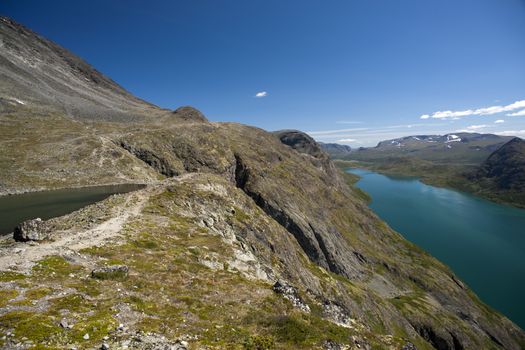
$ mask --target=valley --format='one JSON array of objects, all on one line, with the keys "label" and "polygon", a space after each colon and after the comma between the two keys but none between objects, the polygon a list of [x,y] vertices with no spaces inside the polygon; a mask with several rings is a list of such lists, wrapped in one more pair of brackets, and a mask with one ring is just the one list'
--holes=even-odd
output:
[{"label": "valley", "polygon": [[525,210],[498,204],[456,191],[428,186],[413,178],[395,176],[391,177],[359,169],[348,169],[352,173],[360,176],[357,186],[368,193],[372,197],[370,207],[383,219],[406,238],[418,245],[451,267],[483,300],[510,317],[523,327],[525,323],[522,296],[525,292],[525,266],[521,258],[525,252],[525,242],[521,231],[525,224]]},{"label": "valley", "polygon": [[9,236],[0,238],[0,344],[3,348],[40,349],[287,349],[389,349],[418,350],[499,349],[519,350],[525,346],[525,331],[479,298],[449,267],[406,239],[368,208],[369,197],[354,185],[357,177],[343,173],[314,139],[299,130],[272,132],[234,122],[210,122],[197,108],[186,106],[169,111],[137,98],[72,53],[7,17],[0,18],[0,191],[3,196],[26,192],[119,184],[145,184],[144,188],[111,196],[70,213],[39,222],[46,234],[20,243]]},{"label": "valley", "polygon": [[[525,142],[518,138],[497,136],[492,134],[458,133],[441,136],[437,135],[429,135],[409,136],[402,138],[380,142],[376,147],[362,148],[342,157],[334,156],[335,161],[343,168],[347,166],[355,166],[369,169],[383,173],[394,175],[417,176],[424,182],[436,186],[453,188],[462,191],[469,192],[494,201],[521,207],[525,206],[524,180],[518,175],[512,177],[504,176],[498,180],[493,173],[487,174],[488,169],[496,167],[499,175],[511,173],[522,174],[525,170],[525,153],[522,146]],[[510,163],[505,165],[503,160],[496,164],[497,159],[509,159],[515,159]],[[493,162],[487,163],[490,158]]]}]

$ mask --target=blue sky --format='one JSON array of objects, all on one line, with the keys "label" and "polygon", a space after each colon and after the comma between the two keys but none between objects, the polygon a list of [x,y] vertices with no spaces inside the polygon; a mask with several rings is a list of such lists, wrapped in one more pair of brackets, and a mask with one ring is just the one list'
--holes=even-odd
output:
[{"label": "blue sky", "polygon": [[524,110],[518,101],[525,101],[525,0],[341,0],[327,1],[239,0],[151,1],[127,0],[55,1],[1,0],[0,13],[7,15],[74,52],[138,96],[166,108],[192,104],[214,121],[237,121],[271,130],[291,128],[307,131],[318,140],[346,143],[352,146],[368,146],[384,139],[413,134],[456,132],[462,130],[505,133],[525,136],[525,116],[514,115]]}]

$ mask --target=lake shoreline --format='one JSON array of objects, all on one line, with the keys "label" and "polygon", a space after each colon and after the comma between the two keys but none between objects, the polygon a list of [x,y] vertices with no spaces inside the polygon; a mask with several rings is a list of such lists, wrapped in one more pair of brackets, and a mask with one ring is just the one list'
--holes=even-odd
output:
[{"label": "lake shoreline", "polygon": [[466,187],[459,185],[456,186],[451,183],[445,183],[436,179],[434,179],[423,174],[414,173],[408,174],[401,171],[380,169],[376,168],[371,162],[369,167],[368,165],[359,161],[348,161],[335,159],[334,162],[337,167],[344,171],[351,168],[359,169],[363,169],[387,176],[397,176],[411,178],[416,178],[423,183],[430,186],[451,190],[470,195],[498,204],[520,209],[525,209],[525,205],[519,203],[502,200],[501,198],[489,196],[479,192],[471,191]]},{"label": "lake shoreline", "polygon": [[90,188],[103,187],[109,186],[130,185],[137,185],[146,186],[158,183],[153,181],[151,182],[114,182],[91,184],[74,186],[54,187],[25,188],[13,190],[0,190],[0,198],[19,195],[25,194],[36,193],[59,190],[69,190]]},{"label": "lake shoreline", "polygon": [[391,227],[409,241],[415,244],[450,267],[482,300],[508,317],[523,328],[525,324],[525,306],[521,299],[525,292],[525,264],[523,260],[525,249],[525,236],[521,230],[525,225],[525,210],[511,206],[494,202],[470,193],[429,185],[414,177],[392,177],[367,169],[353,167],[346,170],[361,178],[354,185],[364,191],[373,199],[369,207]]},{"label": "lake shoreline", "polygon": [[113,195],[132,192],[146,188],[146,184],[114,184],[103,186],[87,186],[81,187],[28,192],[15,195],[4,196],[0,197],[0,235],[9,235],[17,225],[24,221],[36,218],[41,218],[46,220],[66,215],[90,205],[95,204]]}]

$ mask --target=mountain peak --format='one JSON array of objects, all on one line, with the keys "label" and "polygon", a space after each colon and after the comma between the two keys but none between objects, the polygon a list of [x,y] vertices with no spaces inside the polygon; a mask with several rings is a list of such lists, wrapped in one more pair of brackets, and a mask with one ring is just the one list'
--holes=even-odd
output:
[{"label": "mountain peak", "polygon": [[171,113],[176,117],[186,121],[198,121],[205,122],[209,121],[207,119],[202,112],[195,108],[191,106],[181,106]]},{"label": "mountain peak", "polygon": [[134,96],[76,55],[49,40],[44,38],[22,25],[6,17],[2,17],[0,23],[0,82],[0,101],[15,101],[9,108],[21,108],[25,105],[62,112],[71,117],[78,119],[125,121],[141,118],[161,109]]},{"label": "mountain peak", "polygon": [[520,138],[515,137],[493,152],[481,166],[477,174],[477,178],[489,182],[491,187],[500,190],[511,190],[514,196],[524,195],[525,189],[525,141]]}]

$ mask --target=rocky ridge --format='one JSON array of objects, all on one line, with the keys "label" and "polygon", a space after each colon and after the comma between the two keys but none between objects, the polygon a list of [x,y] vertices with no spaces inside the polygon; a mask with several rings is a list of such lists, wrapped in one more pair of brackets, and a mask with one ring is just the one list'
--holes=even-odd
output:
[{"label": "rocky ridge", "polygon": [[506,143],[494,152],[474,171],[466,175],[471,182],[474,191],[493,199],[503,199],[516,205],[525,206],[525,141],[516,137]]},{"label": "rocky ridge", "polygon": [[[29,104],[12,104],[1,113],[2,185],[8,190],[65,187],[89,183],[130,182],[138,179],[149,184],[144,190],[111,197],[99,204],[48,222],[53,229],[46,241],[29,245],[4,238],[0,245],[0,328],[6,337],[3,344],[37,344],[42,347],[120,347],[119,328],[127,328],[126,341],[130,345],[132,333],[149,334],[154,338],[165,337],[170,345],[186,341],[191,349],[224,348],[266,349],[304,348],[467,349],[520,349],[525,343],[524,332],[503,316],[487,307],[444,265],[410,243],[375,216],[314,140],[299,131],[270,132],[234,123],[211,123],[196,109],[185,107],[174,112],[122,101],[122,90],[116,89],[114,101],[135,112],[108,119],[58,109],[40,109],[50,101],[35,100]],[[1,65],[3,73],[16,79],[1,80],[0,97],[7,101],[9,86],[33,66],[23,60],[26,51],[20,48],[15,55],[19,61]],[[35,36],[2,19],[0,30],[3,45],[12,41],[21,48],[34,47]],[[91,271],[109,266],[127,266],[126,276],[92,277]],[[56,70],[71,66],[69,62],[53,58],[48,61]],[[59,326],[64,317],[71,319],[72,329]],[[101,219],[85,224],[85,215],[95,215]],[[84,95],[84,88],[70,93],[78,98]],[[59,102],[70,103],[70,97],[59,95]],[[111,82],[103,81],[100,86],[111,89]],[[50,130],[50,135],[40,136],[42,129]],[[51,45],[41,37],[38,42]]]}]

